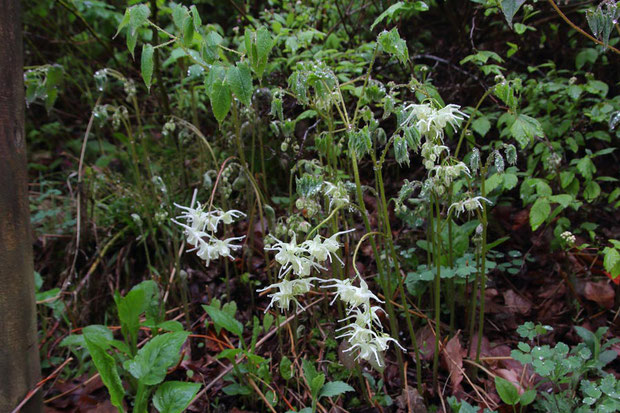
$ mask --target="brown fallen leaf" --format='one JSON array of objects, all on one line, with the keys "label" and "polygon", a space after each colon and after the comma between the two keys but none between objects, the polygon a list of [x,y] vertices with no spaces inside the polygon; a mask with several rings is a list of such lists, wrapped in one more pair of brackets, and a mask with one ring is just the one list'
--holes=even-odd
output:
[{"label": "brown fallen leaf", "polygon": [[441,354],[442,356],[442,360],[450,373],[450,382],[453,389],[453,393],[460,389],[460,384],[463,379],[463,356],[465,352],[460,343],[458,335],[454,335],[444,347]]},{"label": "brown fallen leaf", "polygon": [[503,294],[505,305],[508,309],[512,313],[516,312],[523,315],[526,315],[530,312],[532,305],[530,302],[519,295],[512,289],[504,292]]},{"label": "brown fallen leaf", "polygon": [[408,385],[407,388],[403,389],[401,395],[396,398],[397,412],[400,413],[427,413],[427,410],[424,401],[423,397],[419,394],[418,390]]},{"label": "brown fallen leaf", "polygon": [[584,290],[584,295],[587,299],[595,302],[604,307],[608,309],[612,308],[614,304],[615,293],[610,284],[606,281],[602,281],[600,282],[586,282]]}]

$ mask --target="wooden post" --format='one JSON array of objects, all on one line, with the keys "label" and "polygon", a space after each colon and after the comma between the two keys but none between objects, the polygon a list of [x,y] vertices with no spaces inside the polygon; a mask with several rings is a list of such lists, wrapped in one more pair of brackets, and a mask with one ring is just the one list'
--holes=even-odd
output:
[{"label": "wooden post", "polygon": [[[37,333],[33,264],[28,197],[24,121],[24,92],[20,0],[0,0],[0,412],[11,412],[35,386],[40,378],[40,370]],[[41,396],[35,395],[21,410],[21,412],[42,412]]]}]

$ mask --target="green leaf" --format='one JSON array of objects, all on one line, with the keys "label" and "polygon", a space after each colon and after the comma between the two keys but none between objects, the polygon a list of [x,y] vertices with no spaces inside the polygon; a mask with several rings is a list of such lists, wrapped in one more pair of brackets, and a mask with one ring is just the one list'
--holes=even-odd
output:
[{"label": "green leaf", "polygon": [[279,364],[279,371],[281,376],[286,380],[288,380],[292,378],[294,372],[292,366],[292,362],[285,356],[283,356]]},{"label": "green leaf", "polygon": [[486,116],[482,116],[474,120],[471,125],[472,129],[482,137],[483,137],[487,134],[491,127],[491,124],[489,120]]},{"label": "green leaf", "polygon": [[532,389],[528,390],[521,394],[519,398],[519,402],[521,406],[525,406],[531,404],[535,399],[537,394],[536,390]]},{"label": "green leaf", "polygon": [[583,193],[584,198],[589,202],[593,201],[595,199],[600,195],[601,191],[601,189],[598,183],[594,181],[590,181],[586,183]]},{"label": "green leaf", "polygon": [[580,159],[577,163],[576,167],[579,172],[586,180],[590,180],[597,169],[596,168],[590,157],[586,156],[586,157]]},{"label": "green leaf", "polygon": [[396,57],[404,64],[408,61],[408,49],[405,40],[401,39],[397,29],[394,28],[390,31],[384,31],[378,35],[377,40],[383,51]]},{"label": "green leaf", "polygon": [[132,7],[129,10],[130,17],[129,20],[129,25],[130,31],[134,32],[146,22],[150,14],[150,10],[148,6],[144,4],[140,4]]},{"label": "green leaf", "polygon": [[510,133],[523,149],[537,136],[543,137],[544,135],[541,124],[536,119],[520,113],[516,118],[510,129]]},{"label": "green leaf", "polygon": [[102,325],[91,325],[83,328],[83,340],[77,340],[84,344],[86,339],[95,344],[104,350],[106,350],[110,348],[112,342],[114,341],[113,334],[106,326]]},{"label": "green leaf", "polygon": [[201,386],[199,383],[194,383],[175,381],[170,381],[161,384],[154,395],[153,399],[153,403],[156,409],[161,413],[180,413],[184,411],[197,393]]},{"label": "green leaf", "polygon": [[303,358],[302,363],[302,368],[304,375],[305,378],[308,383],[311,384],[315,377],[319,374],[315,368],[313,363]]},{"label": "green leaf", "polygon": [[165,378],[168,368],[172,367],[178,360],[181,347],[187,338],[189,334],[188,332],[176,332],[159,335],[151,339],[144,347],[140,349],[135,357],[131,360],[127,360],[123,366],[127,370],[137,379],[146,385],[155,385],[161,383]]},{"label": "green leaf", "polygon": [[227,81],[236,97],[244,104],[247,106],[251,106],[251,100],[253,91],[251,71],[249,66],[244,62],[240,62],[236,66],[229,67],[227,74]]},{"label": "green leaf", "polygon": [[500,397],[504,403],[514,406],[519,402],[519,396],[517,388],[509,381],[500,377],[501,376],[495,376],[495,383],[496,389]]},{"label": "green leaf", "polygon": [[143,47],[141,57],[141,74],[149,92],[151,84],[153,72],[153,57],[154,49],[151,44],[145,44]]},{"label": "green leaf", "polygon": [[220,124],[226,117],[230,109],[232,99],[230,86],[220,81],[216,81],[212,84],[212,88],[210,98],[212,109],[215,117]]},{"label": "green leaf", "polygon": [[397,162],[401,165],[404,163],[406,163],[408,167],[410,163],[407,141],[401,136],[397,135],[393,138],[394,146],[395,158]]},{"label": "green leaf", "polygon": [[507,22],[512,29],[512,22],[515,15],[519,9],[525,2],[525,0],[502,0],[500,4],[502,10],[505,16]]},{"label": "green leaf", "polygon": [[367,125],[362,129],[357,131],[353,131],[349,132],[349,141],[348,139],[349,150],[354,150],[359,159],[362,157],[372,149],[372,142],[369,131]]},{"label": "green leaf", "polygon": [[230,314],[213,306],[202,305],[203,309],[206,311],[213,321],[219,334],[219,328],[223,328],[239,337],[241,337],[243,333],[243,325],[238,321]]},{"label": "green leaf", "polygon": [[322,373],[318,373],[313,379],[310,383],[310,388],[313,398],[318,398],[319,393],[323,386],[325,381],[325,375]]},{"label": "green leaf", "polygon": [[606,247],[603,249],[604,259],[603,263],[605,269],[614,279],[620,275],[620,255],[619,251],[615,248],[610,247]]},{"label": "green leaf", "polygon": [[545,222],[551,211],[550,203],[548,198],[544,197],[539,197],[534,203],[531,209],[529,218],[531,227],[533,231],[539,228],[541,224]]},{"label": "green leaf", "polygon": [[124,412],[123,403],[123,399],[125,392],[113,357],[106,352],[100,345],[90,340],[85,336],[85,343],[102,381],[108,390],[111,399],[111,403],[121,412]]},{"label": "green leaf", "polygon": [[329,382],[325,384],[322,388],[320,392],[319,398],[322,397],[332,397],[340,395],[346,392],[350,392],[355,391],[353,387],[341,381],[332,381],[334,382]]}]

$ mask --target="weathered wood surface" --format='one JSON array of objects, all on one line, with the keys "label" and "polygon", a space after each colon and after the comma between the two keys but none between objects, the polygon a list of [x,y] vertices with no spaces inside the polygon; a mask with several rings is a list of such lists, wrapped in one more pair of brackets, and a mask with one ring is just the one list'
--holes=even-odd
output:
[{"label": "weathered wood surface", "polygon": [[[20,0],[0,0],[0,412],[11,412],[36,384],[40,377],[40,369],[36,327],[36,311],[34,297],[33,263],[27,183],[26,152],[24,129],[24,97]],[[21,412],[41,412],[41,399],[37,395],[23,408]]]}]

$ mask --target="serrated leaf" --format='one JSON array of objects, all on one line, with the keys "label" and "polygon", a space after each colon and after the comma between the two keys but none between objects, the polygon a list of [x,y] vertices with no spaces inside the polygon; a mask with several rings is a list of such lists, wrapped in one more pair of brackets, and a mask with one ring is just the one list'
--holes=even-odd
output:
[{"label": "serrated leaf", "polygon": [[148,90],[150,91],[151,82],[153,73],[153,59],[154,49],[151,44],[145,44],[143,47],[141,57],[141,73]]},{"label": "serrated leaf", "polygon": [[202,307],[208,314],[213,321],[219,334],[219,328],[223,328],[239,337],[241,337],[243,333],[243,325],[238,321],[230,314],[213,306],[202,305]]},{"label": "serrated leaf", "polygon": [[346,392],[350,392],[355,391],[353,387],[341,381],[334,381],[326,383],[322,388],[320,392],[319,397],[332,397],[340,395]]},{"label": "serrated leaf", "polygon": [[404,162],[408,167],[410,162],[409,157],[407,141],[400,135],[396,135],[393,139],[394,139],[394,145],[395,159],[401,166]]},{"label": "serrated leaf", "polygon": [[525,2],[527,0],[502,0],[500,4],[502,10],[505,16],[507,22],[512,29],[512,22],[515,15],[519,9]]},{"label": "serrated leaf", "polygon": [[530,211],[529,222],[530,220],[531,229],[534,231],[539,228],[542,223],[544,223],[550,214],[551,208],[548,198],[544,197],[539,197],[534,203]]},{"label": "serrated leaf", "polygon": [[510,129],[510,133],[523,149],[537,136],[543,136],[544,134],[542,127],[538,120],[529,116],[521,114],[516,117]]},{"label": "serrated leaf", "polygon": [[591,180],[593,175],[597,170],[595,166],[590,157],[586,156],[586,157],[580,159],[576,165],[577,169],[582,176],[587,180]]},{"label": "serrated leaf", "polygon": [[405,40],[401,39],[397,29],[393,27],[393,29],[389,31],[384,31],[378,35],[377,40],[383,51],[396,57],[404,64],[408,61],[408,49]]},{"label": "serrated leaf", "polygon": [[130,8],[129,11],[130,17],[128,26],[129,24],[130,31],[135,31],[146,22],[150,14],[150,10],[148,6],[144,4],[139,4],[141,5],[136,5]]},{"label": "serrated leaf", "polygon": [[310,383],[310,387],[313,398],[317,398],[320,391],[324,384],[325,380],[325,375],[322,373],[318,373],[313,379]]},{"label": "serrated leaf", "polygon": [[495,376],[495,386],[498,394],[504,403],[514,406],[519,402],[519,396],[517,388],[509,381],[499,376]]},{"label": "serrated leaf", "polygon": [[153,398],[153,403],[156,409],[161,413],[182,413],[188,406],[202,385],[195,383],[175,381],[170,381],[161,384],[158,388]]},{"label": "serrated leaf", "polygon": [[124,412],[123,403],[123,398],[125,393],[117,368],[114,358],[110,355],[99,345],[85,337],[86,346],[89,352],[102,381],[108,390],[112,405],[116,407],[120,412]]},{"label": "serrated leaf", "polygon": [[231,106],[232,98],[230,86],[220,81],[214,81],[211,87],[211,91],[210,98],[212,109],[216,120],[220,123],[225,119],[229,111]]},{"label": "serrated leaf", "polygon": [[188,332],[176,332],[159,335],[153,338],[144,345],[132,360],[128,360],[122,365],[137,379],[147,385],[155,385],[161,383],[165,378],[168,368],[172,367],[178,360],[181,347],[187,338],[189,334]]},{"label": "serrated leaf", "polygon": [[227,81],[236,97],[244,104],[247,106],[251,106],[251,100],[253,92],[252,79],[250,68],[245,62],[240,62],[236,66],[229,67],[227,74]]}]

